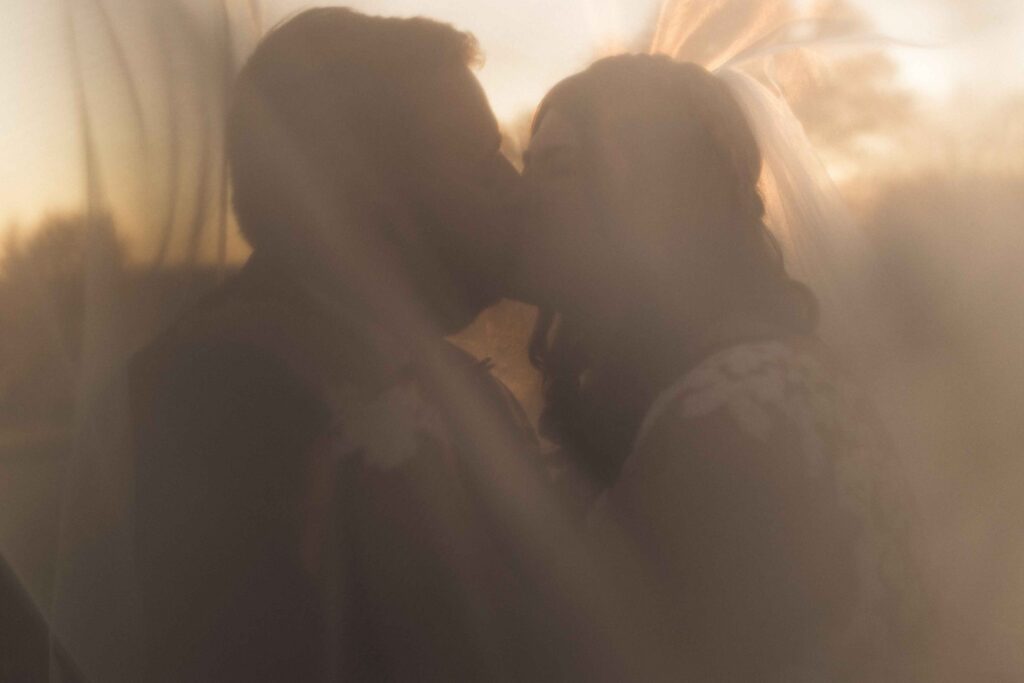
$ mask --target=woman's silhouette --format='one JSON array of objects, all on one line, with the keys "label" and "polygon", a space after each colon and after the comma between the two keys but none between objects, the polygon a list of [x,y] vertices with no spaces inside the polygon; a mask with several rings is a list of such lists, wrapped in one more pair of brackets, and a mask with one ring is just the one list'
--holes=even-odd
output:
[{"label": "woman's silhouette", "polygon": [[624,541],[623,565],[638,573],[658,622],[657,635],[675,666],[701,680],[905,680],[912,643],[919,639],[923,604],[899,471],[870,412],[815,335],[818,305],[810,290],[790,277],[766,223],[758,188],[762,159],[750,124],[726,83],[700,67],[659,57],[624,56],[605,59],[555,87],[539,109],[525,166],[535,209],[526,279],[545,293],[546,307],[536,333],[531,355],[545,376],[544,432],[570,453],[604,493],[594,515],[595,534],[604,545]]}]

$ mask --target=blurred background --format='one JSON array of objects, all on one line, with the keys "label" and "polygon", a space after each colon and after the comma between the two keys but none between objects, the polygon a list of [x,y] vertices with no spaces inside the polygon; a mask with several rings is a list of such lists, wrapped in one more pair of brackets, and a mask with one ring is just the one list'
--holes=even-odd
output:
[{"label": "blurred background", "polygon": [[[774,58],[774,78],[801,121],[873,249],[864,276],[882,302],[863,325],[885,327],[886,347],[873,350],[868,376],[919,499],[938,587],[954,638],[985,672],[1024,681],[1024,404],[1024,41],[1024,4],[1018,0],[765,0],[739,3],[743,26],[810,16],[841,22],[851,39],[784,53]],[[232,223],[219,143],[226,94],[234,71],[264,31],[310,2],[282,0],[5,0],[0,31],[0,549],[45,610],[51,599],[62,497],[82,406],[110,360],[131,352],[244,259],[247,251]],[[487,60],[478,73],[505,130],[507,154],[517,161],[526,142],[534,106],[554,83],[607,53],[646,50],[657,26],[661,0],[368,0],[343,3],[370,13],[431,16],[476,34]],[[539,388],[524,351],[534,311],[505,303],[485,315],[457,339],[474,353],[494,360],[497,370],[535,414]],[[722,21],[707,40],[730,40],[740,25]],[[731,4],[707,0],[707,8]]]}]

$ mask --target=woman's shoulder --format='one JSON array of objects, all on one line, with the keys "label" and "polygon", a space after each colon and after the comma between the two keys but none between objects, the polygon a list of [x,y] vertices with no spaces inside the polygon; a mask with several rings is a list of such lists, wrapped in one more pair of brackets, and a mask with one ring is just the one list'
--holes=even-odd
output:
[{"label": "woman's shoulder", "polygon": [[853,421],[851,413],[866,412],[866,401],[853,382],[848,379],[822,344],[815,339],[794,337],[732,344],[709,355],[662,393],[653,404],[644,421],[639,440],[664,424],[715,418],[729,422],[745,436],[756,441],[769,441],[781,427],[798,424],[806,428],[835,428],[845,421]]},{"label": "woman's shoulder", "polygon": [[773,467],[794,480],[813,481],[823,476],[844,482],[851,495],[859,495],[864,487],[873,488],[879,480],[885,481],[884,488],[898,487],[903,475],[886,430],[867,393],[817,339],[791,338],[735,343],[710,354],[656,398],[646,416],[622,473],[625,478],[642,478],[674,468],[689,469],[698,460],[712,460],[725,469],[745,468],[754,460],[768,459]]}]

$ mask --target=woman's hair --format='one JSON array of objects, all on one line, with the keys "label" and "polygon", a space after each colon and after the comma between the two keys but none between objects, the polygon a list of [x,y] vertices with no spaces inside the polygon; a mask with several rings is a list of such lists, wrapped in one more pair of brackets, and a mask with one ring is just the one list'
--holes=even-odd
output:
[{"label": "woman's hair", "polygon": [[227,121],[226,144],[233,189],[233,203],[243,236],[255,247],[279,243],[292,237],[281,233],[298,229],[311,211],[323,211],[325,201],[333,213],[357,210],[360,203],[370,202],[410,144],[409,123],[438,73],[471,65],[480,57],[476,39],[447,25],[422,18],[409,19],[366,16],[345,8],[318,8],[302,12],[278,26],[259,44],[237,79]]},{"label": "woman's hair", "polygon": [[[644,283],[630,293],[637,298],[623,314],[615,343],[625,346],[644,344],[645,335],[658,335],[658,319],[674,312],[657,309],[666,299],[683,310],[696,329],[692,339],[667,340],[697,354],[703,326],[740,313],[785,333],[811,333],[817,323],[817,306],[811,291],[787,276],[780,248],[764,223],[765,208],[758,189],[763,157],[743,111],[725,83],[701,67],[659,56],[628,55],[604,59],[556,86],[543,101],[534,120],[534,133],[551,110],[570,119],[578,132],[591,199],[602,209],[593,213],[605,222],[597,228],[615,243],[616,258],[637,259],[632,243],[648,238],[655,246],[626,267],[631,281]],[[541,311],[531,344],[530,359],[544,375],[545,408],[540,425],[546,436],[570,448],[598,480],[608,483],[615,477],[653,396],[631,367],[628,348],[621,355],[622,367],[595,367],[579,328],[565,312]],[[619,210],[607,204],[608,188],[602,186],[600,148],[607,132],[599,115],[603,105],[626,113],[612,132],[636,149],[650,149],[651,139],[660,150],[679,151],[653,160],[643,157],[631,173],[645,171],[642,165],[667,164],[664,168],[649,169],[642,182],[674,183],[655,196],[667,199],[669,211],[654,209],[655,232],[646,231],[628,205]],[[667,283],[684,283],[666,293]],[[665,376],[666,384],[678,376]]]}]

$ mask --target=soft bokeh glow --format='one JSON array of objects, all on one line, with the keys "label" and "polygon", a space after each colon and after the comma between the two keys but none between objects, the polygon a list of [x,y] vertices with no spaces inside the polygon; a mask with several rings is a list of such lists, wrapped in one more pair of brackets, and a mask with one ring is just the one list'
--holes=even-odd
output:
[{"label": "soft bokeh glow", "polygon": [[[1024,464],[1020,454],[1024,376],[1019,359],[1024,333],[1021,217],[1024,213],[1024,8],[1022,0],[732,0],[766,21],[804,13],[848,12],[873,42],[786,54],[775,61],[777,81],[878,257],[860,274],[884,292],[884,303],[869,324],[894,327],[895,341],[875,358],[880,401],[934,534],[934,558],[957,641],[975,646],[1006,672],[1024,672],[1024,546],[1019,542]],[[155,272],[132,308],[95,294],[87,315],[76,312],[77,298],[52,296],[38,288],[39,264],[66,257],[81,271],[83,208],[87,202],[83,127],[78,115],[65,10],[72,7],[84,21],[77,59],[87,70],[92,130],[101,152],[101,210],[111,209],[111,221],[92,221],[121,231],[129,254],[162,266],[160,238],[171,234],[169,250],[187,252],[191,233],[197,255],[217,254],[213,227],[224,224],[219,130],[226,72],[220,73],[185,39],[169,49],[130,21],[133,15],[186,4],[197,15],[227,10],[247,17],[249,37],[314,4],[347,4],[373,14],[434,17],[476,34],[487,59],[478,74],[517,152],[534,108],[552,84],[606,53],[647,50],[653,39],[673,53],[678,43],[655,32],[661,0],[222,0],[6,0],[0,34],[0,233],[8,258],[0,280],[7,288],[0,388],[34,387],[43,406],[74,393],[70,377],[101,373],[72,358],[79,328],[57,329],[58,314],[100,329],[115,308],[142,331],[163,323],[160,303],[182,289],[171,273]],[[47,565],[47,540],[38,530],[53,528],[60,467],[0,461],[0,500],[13,501],[0,516],[0,551],[31,567]],[[534,311],[499,305],[457,340],[481,357],[493,357],[501,375],[536,415],[539,379],[523,353]],[[94,20],[100,7],[116,8],[136,66],[150,80],[139,87],[137,113],[107,33]],[[34,433],[0,433],[0,454],[22,452]],[[693,0],[679,35],[719,0]],[[197,257],[199,290],[224,275]],[[724,39],[690,60],[741,46]],[[48,574],[38,571],[32,589],[45,594]],[[161,58],[166,56],[176,74],[162,81]],[[4,240],[13,230],[45,240]],[[92,340],[94,356],[105,358],[102,336]],[[239,57],[252,45],[233,35]],[[259,23],[248,16],[250,2],[259,7]],[[151,135],[138,136],[140,119]]]},{"label": "soft bokeh glow", "polygon": [[[433,16],[477,34],[488,60],[479,74],[500,119],[512,122],[529,113],[550,85],[602,53],[644,45],[659,9],[659,0],[446,0],[354,0],[348,4],[360,10],[381,14]],[[78,136],[74,120],[61,0],[5,3],[5,23],[0,29],[0,90],[7,94],[0,103],[0,138],[4,152],[0,161],[0,226],[12,221],[29,226],[51,207],[73,208],[80,198],[81,181]],[[956,95],[967,90],[978,96],[993,97],[1012,88],[1024,88],[1024,48],[1018,38],[1024,27],[1024,5],[1014,0],[912,0],[896,3],[885,0],[856,0],[854,4],[868,13],[882,34],[935,48],[888,48],[899,66],[900,76],[915,94],[927,96],[933,108],[953,107]],[[263,0],[262,9],[267,26],[314,3],[304,0]],[[810,6],[816,3],[805,0],[796,5]]]}]

